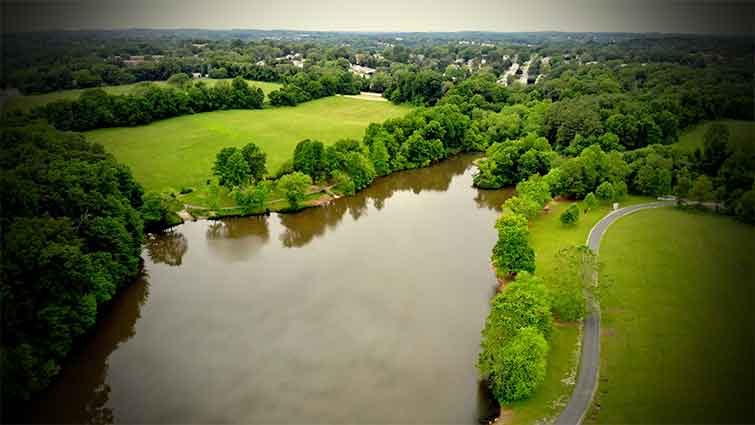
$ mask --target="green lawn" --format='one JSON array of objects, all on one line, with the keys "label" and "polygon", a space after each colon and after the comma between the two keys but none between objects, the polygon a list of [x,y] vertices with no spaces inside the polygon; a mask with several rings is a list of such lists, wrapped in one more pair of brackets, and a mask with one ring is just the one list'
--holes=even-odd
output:
[{"label": "green lawn", "polygon": [[305,103],[295,107],[268,108],[260,110],[239,110],[211,112],[168,119],[137,127],[100,129],[85,133],[88,140],[101,144],[119,160],[129,166],[137,180],[148,190],[164,191],[190,187],[200,188],[211,175],[211,168],[217,153],[223,147],[243,145],[250,142],[258,144],[267,154],[268,171],[274,171],[286,160],[292,157],[294,147],[299,141],[309,138],[331,143],[343,138],[361,138],[368,124],[403,115],[411,108],[386,102],[368,101],[343,97],[329,97]]},{"label": "green lawn", "polygon": [[722,120],[718,121],[710,121],[702,123],[691,128],[684,132],[680,137],[677,145],[687,151],[693,151],[698,148],[702,148],[703,144],[703,138],[706,130],[711,123],[718,122],[726,124],[730,131],[730,143],[732,146],[739,147],[747,145],[755,145],[755,121]]},{"label": "green lawn", "polygon": [[[557,415],[569,399],[575,381],[568,378],[575,378],[578,360],[575,353],[581,337],[577,323],[566,323],[555,326],[551,341],[551,350],[549,354],[546,379],[531,398],[502,408],[512,411],[504,418],[505,424],[531,424]],[[585,214],[581,214],[579,222],[572,226],[564,226],[560,221],[559,216],[572,202],[563,201],[551,204],[550,212],[541,214],[532,221],[530,228],[531,245],[536,252],[536,275],[546,276],[554,270],[556,255],[560,249],[580,244],[584,244],[591,228],[610,211],[610,205],[603,205]],[[630,197],[620,203],[623,206],[649,201],[647,197]]]},{"label": "green lawn", "polygon": [[755,372],[753,342],[755,333],[753,253],[755,249],[755,228],[722,216],[664,208],[642,211],[624,218],[611,226],[604,237],[600,252],[604,268],[601,279],[602,333],[600,381],[597,400],[590,417],[593,423],[755,423]]},{"label": "green lawn", "polygon": [[[53,92],[39,95],[18,96],[10,98],[2,108],[6,110],[28,110],[55,101],[64,99],[71,100],[75,100],[79,98],[84,89],[73,89]],[[166,81],[156,81],[154,82],[144,82],[113,86],[105,86],[101,88],[110,94],[117,95],[136,93],[146,85],[153,84],[160,86],[167,86]],[[270,92],[281,87],[281,84],[268,82],[254,81],[248,81],[252,85],[261,88],[266,95]],[[202,79],[208,86],[212,86],[216,84],[220,81],[231,81],[231,79]]]}]

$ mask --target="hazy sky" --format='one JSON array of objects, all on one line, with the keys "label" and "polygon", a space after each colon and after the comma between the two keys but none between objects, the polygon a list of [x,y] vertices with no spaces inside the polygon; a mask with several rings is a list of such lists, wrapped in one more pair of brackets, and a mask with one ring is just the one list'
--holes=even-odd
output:
[{"label": "hazy sky", "polygon": [[135,0],[1,0],[3,7],[3,23],[6,30],[133,28],[278,29],[362,31],[445,31],[478,30],[507,32],[526,31],[574,31],[752,33],[755,20],[755,0],[720,1],[708,0],[375,0]]}]

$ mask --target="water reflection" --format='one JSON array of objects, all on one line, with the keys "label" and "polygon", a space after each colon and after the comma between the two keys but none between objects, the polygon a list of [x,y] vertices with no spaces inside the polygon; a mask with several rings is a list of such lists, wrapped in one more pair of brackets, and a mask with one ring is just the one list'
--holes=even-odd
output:
[{"label": "water reflection", "polygon": [[180,232],[173,229],[162,233],[150,234],[145,238],[145,247],[152,262],[157,263],[163,263],[172,266],[181,266],[182,260],[188,249],[188,242],[185,236]]},{"label": "water reflection", "polygon": [[[39,423],[49,422],[52,418],[58,423],[112,424],[115,414],[113,407],[107,406],[112,387],[106,382],[110,356],[120,345],[135,335],[135,324],[139,320],[141,308],[148,300],[149,292],[149,283],[144,276],[125,289],[114,301],[109,310],[105,312],[86,343],[81,349],[70,356],[71,361],[62,368],[62,372],[46,390],[33,402],[26,406],[25,421]],[[77,385],[69,385],[74,381]]]},{"label": "water reflection", "polygon": [[515,193],[515,188],[505,188],[507,189],[495,190],[482,190],[484,189],[477,190],[477,194],[475,197],[475,201],[479,209],[480,208],[486,208],[491,210],[500,211],[502,208],[502,204]]},{"label": "water reflection", "polygon": [[268,216],[254,216],[256,217],[234,218],[212,221],[207,225],[206,238],[209,251],[228,262],[235,262],[247,260],[269,241]]},{"label": "water reflection", "polygon": [[353,196],[338,199],[325,206],[306,210],[302,213],[290,214],[282,214],[279,219],[286,230],[279,237],[285,247],[303,247],[317,237],[323,236],[328,228],[334,228],[340,223],[347,211],[355,221],[367,214],[369,200],[378,212],[385,206],[385,202],[397,192],[408,191],[418,195],[425,191],[443,192],[448,190],[453,178],[464,173],[467,169],[473,156],[469,155],[462,155],[447,160],[432,167],[411,170],[395,173],[387,177],[379,178],[369,187]]}]

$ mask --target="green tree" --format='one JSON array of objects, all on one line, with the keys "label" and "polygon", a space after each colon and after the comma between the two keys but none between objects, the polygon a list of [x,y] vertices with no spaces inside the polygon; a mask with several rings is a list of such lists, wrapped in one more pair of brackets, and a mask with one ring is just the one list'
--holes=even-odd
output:
[{"label": "green tree", "polygon": [[713,184],[710,178],[704,175],[697,177],[694,182],[689,192],[689,199],[700,202],[704,202],[711,201],[715,199]]},{"label": "green tree", "polygon": [[304,173],[316,180],[324,177],[326,170],[326,166],[324,153],[325,151],[323,143],[319,141],[307,139],[298,143],[294,150],[293,163],[294,170]]},{"label": "green tree", "polygon": [[584,245],[560,249],[555,258],[553,271],[545,278],[551,297],[551,304],[553,313],[560,321],[576,321],[582,319],[586,312],[586,295],[592,291],[592,284],[593,274],[597,269],[597,259],[590,249]]},{"label": "green tree", "polygon": [[143,203],[140,210],[144,225],[145,230],[153,231],[180,224],[182,221],[178,215],[171,209],[170,200],[166,197],[154,192],[146,193],[142,198]]},{"label": "green tree", "polygon": [[171,85],[179,88],[183,88],[187,86],[192,79],[185,73],[177,73],[172,75],[168,78],[167,83]]},{"label": "green tree", "polygon": [[540,204],[527,195],[522,196],[514,196],[508,199],[504,202],[503,207],[510,210],[513,214],[519,214],[524,216],[529,220],[535,218],[542,208]]},{"label": "green tree", "polygon": [[736,203],[735,212],[736,217],[742,221],[746,223],[755,224],[755,188],[744,193]]},{"label": "green tree", "polygon": [[535,272],[535,255],[533,250],[529,244],[529,235],[528,222],[525,216],[518,214],[504,214],[497,221],[495,226],[498,231],[499,236],[496,244],[493,249],[492,260],[499,274],[511,276],[521,271]]},{"label": "green tree", "polygon": [[237,204],[247,212],[260,211],[265,207],[265,204],[272,190],[272,184],[268,181],[261,181],[256,184],[251,186],[236,188],[233,193],[234,198]]},{"label": "green tree", "polygon": [[255,181],[262,179],[267,174],[266,161],[266,155],[255,143],[247,143],[241,150],[245,160],[249,167],[250,173],[250,177]]},{"label": "green tree", "polygon": [[576,204],[572,204],[562,213],[560,217],[560,221],[565,225],[572,225],[576,223],[579,219],[580,211]]},{"label": "green tree", "polygon": [[236,149],[230,156],[224,168],[225,172],[223,178],[224,182],[228,183],[231,187],[243,185],[249,181],[250,173],[249,165],[246,161],[243,152]]},{"label": "green tree", "polygon": [[586,196],[583,201],[583,209],[585,213],[597,207],[598,203],[596,196],[591,192],[586,195]]},{"label": "green tree", "polygon": [[609,182],[605,181],[599,185],[596,189],[595,193],[598,199],[602,201],[613,201],[615,196],[613,184]]},{"label": "green tree", "polygon": [[298,171],[282,176],[278,181],[277,186],[279,190],[283,191],[291,207],[295,209],[299,207],[299,203],[303,200],[309,187],[312,183],[312,178],[308,175]]},{"label": "green tree", "polygon": [[549,347],[545,338],[535,327],[527,327],[520,330],[518,334],[505,344],[500,347],[500,353],[496,355],[496,361],[488,368],[481,368],[488,377],[489,383],[494,396],[502,405],[525,399],[531,396],[539,385],[544,381],[547,365],[547,358]]},{"label": "green tree", "polygon": [[390,155],[385,145],[382,140],[376,140],[370,148],[370,159],[374,166],[375,171],[378,176],[383,176],[389,174],[391,170],[390,163]]}]

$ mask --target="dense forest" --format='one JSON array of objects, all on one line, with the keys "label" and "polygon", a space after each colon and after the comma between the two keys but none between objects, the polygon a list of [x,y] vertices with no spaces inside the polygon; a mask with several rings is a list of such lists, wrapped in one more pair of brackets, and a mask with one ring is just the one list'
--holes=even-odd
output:
[{"label": "dense forest", "polygon": [[[527,397],[542,378],[552,316],[579,319],[585,311],[577,276],[587,258],[583,252],[564,252],[564,287],[559,296],[546,296],[528,244],[528,220],[555,196],[587,202],[619,200],[629,193],[652,196],[675,195],[692,201],[715,202],[719,211],[755,224],[755,149],[731,146],[726,126],[710,125],[702,148],[690,153],[673,146],[684,129],[710,119],[753,120],[752,51],[748,39],[584,33],[568,40],[560,33],[499,35],[486,33],[365,35],[321,33],[306,38],[285,32],[122,32],[4,35],[12,60],[2,73],[2,85],[28,94],[75,88],[88,88],[77,101],[60,100],[26,113],[4,114],[0,156],[2,256],[1,287],[3,301],[2,374],[4,399],[24,399],[47,385],[78,338],[94,325],[99,310],[138,274],[143,232],[176,222],[168,201],[159,194],[145,194],[124,166],[75,131],[144,124],[160,119],[215,110],[291,106],[325,96],[373,91],[396,103],[410,103],[418,107],[405,116],[369,125],[362,140],[342,140],[327,146],[318,140],[303,140],[280,170],[266,170],[264,153],[255,146],[219,150],[214,173],[240,203],[260,212],[274,186],[297,208],[310,182],[326,182],[347,195],[369,186],[375,178],[400,170],[424,167],[461,151],[486,152],[473,182],[480,188],[518,187],[496,227],[500,237],[491,257],[498,273],[516,282],[496,298],[483,335],[483,351],[477,363],[500,401],[509,402]],[[139,94],[109,95],[98,86],[171,79],[177,84],[167,88],[149,87]],[[268,106],[260,89],[251,88],[244,79],[281,82],[283,87],[269,94]],[[208,88],[200,78],[235,78]],[[527,64],[528,76],[519,69],[506,77],[515,64]],[[45,42],[46,49],[29,49],[31,43]],[[567,224],[579,215],[573,211],[562,219]],[[512,375],[525,380],[512,388]]]}]

